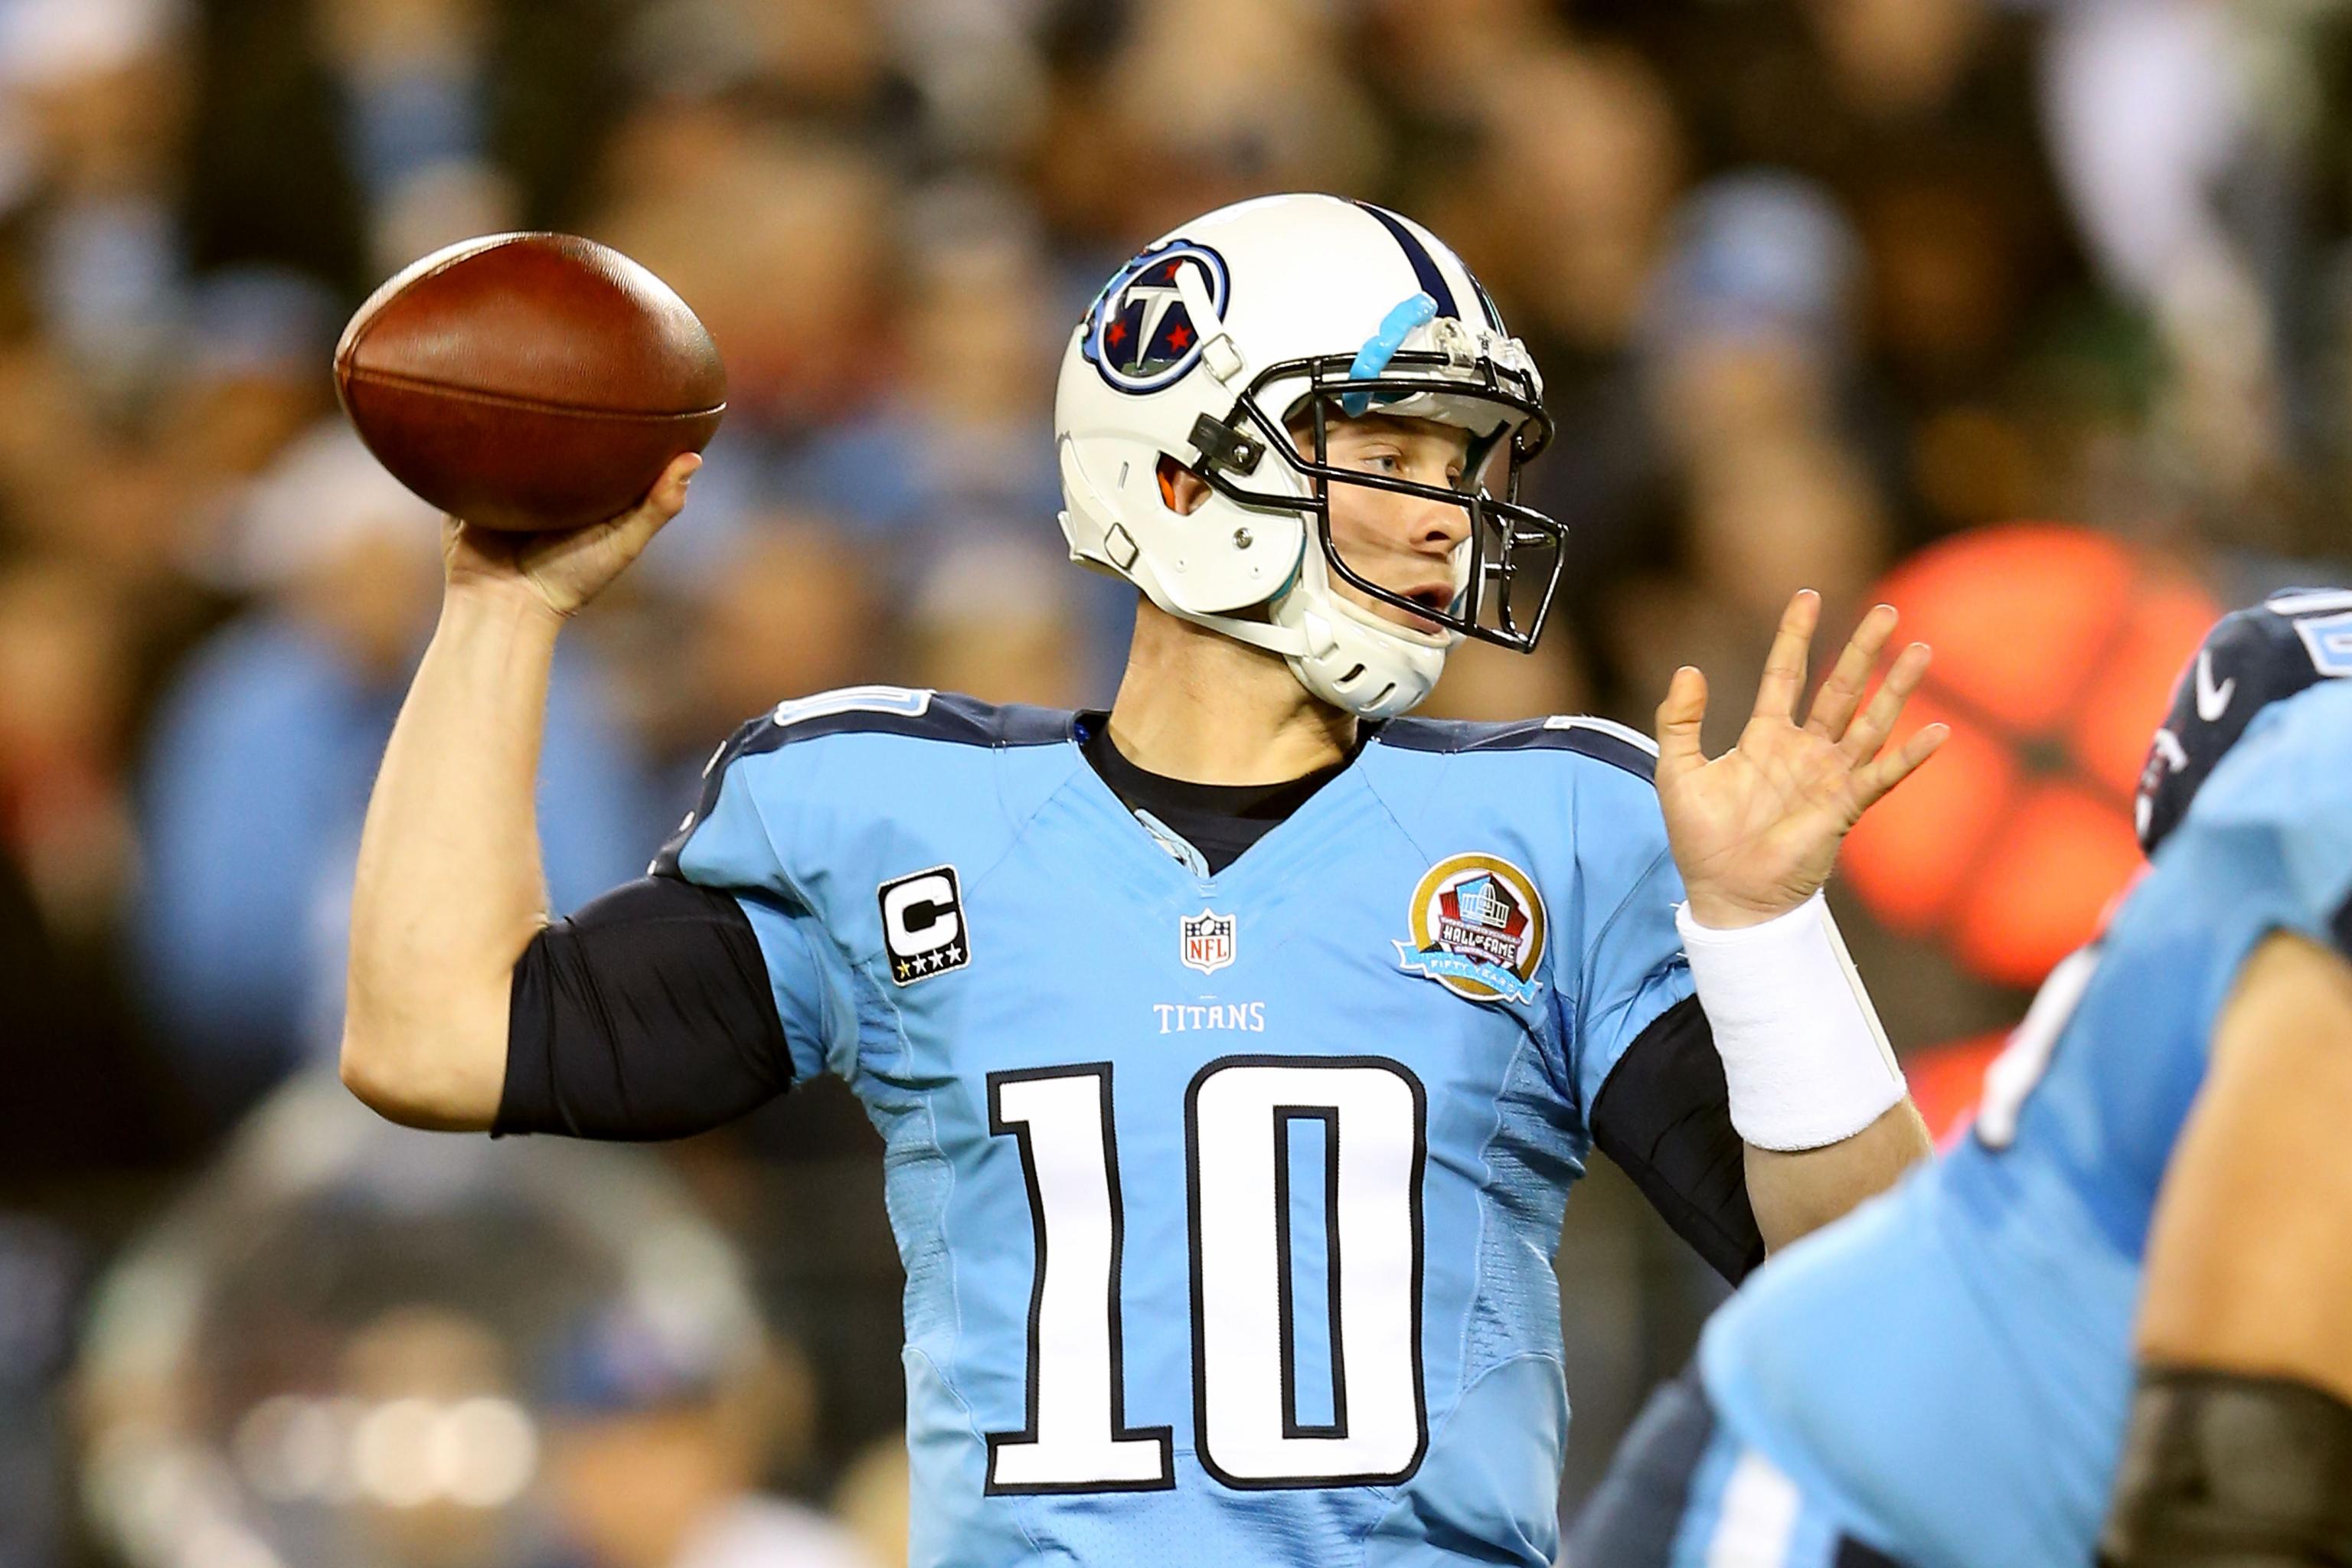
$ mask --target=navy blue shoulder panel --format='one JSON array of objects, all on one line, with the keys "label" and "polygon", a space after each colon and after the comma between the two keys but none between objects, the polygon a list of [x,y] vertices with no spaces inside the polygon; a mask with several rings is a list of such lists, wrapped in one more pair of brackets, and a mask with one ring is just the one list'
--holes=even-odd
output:
[{"label": "navy blue shoulder panel", "polygon": [[711,769],[714,775],[737,759],[776,750],[787,745],[841,733],[882,733],[961,745],[992,747],[1054,744],[1072,739],[1075,715],[1067,710],[1024,705],[997,705],[958,694],[895,688],[852,688],[790,701],[739,728],[720,751]]},{"label": "navy blue shoulder panel", "polygon": [[883,733],[949,744],[990,748],[1056,744],[1074,738],[1074,712],[1024,704],[997,705],[959,694],[877,686],[846,689],[788,701],[739,727],[705,766],[701,794],[694,810],[658,854],[651,869],[656,874],[677,875],[677,859],[695,827],[716,808],[728,770],[739,760],[776,751],[792,744],[845,733]]},{"label": "navy blue shoulder panel", "polygon": [[1532,719],[1500,722],[1402,718],[1388,721],[1377,733],[1378,742],[1406,750],[1433,752],[1462,752],[1535,750],[1559,750],[1576,752],[1613,765],[1651,783],[1654,778],[1656,757],[1650,749],[1598,724]]}]

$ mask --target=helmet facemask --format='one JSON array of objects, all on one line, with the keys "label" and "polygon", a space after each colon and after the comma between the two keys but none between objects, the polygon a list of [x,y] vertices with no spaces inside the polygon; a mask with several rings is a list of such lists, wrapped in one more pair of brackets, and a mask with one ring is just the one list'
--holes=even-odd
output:
[{"label": "helmet facemask", "polygon": [[[1192,471],[1236,505],[1305,515],[1331,576],[1375,600],[1438,624],[1451,641],[1467,636],[1522,653],[1533,650],[1551,607],[1563,565],[1564,526],[1517,500],[1523,468],[1548,442],[1553,431],[1531,374],[1497,364],[1492,358],[1432,350],[1394,353],[1380,374],[1365,377],[1345,354],[1282,362],[1266,368],[1239,395],[1226,421],[1202,420],[1193,443],[1204,455]],[[1354,486],[1457,507],[1467,516],[1467,533],[1454,553],[1454,598],[1437,606],[1381,584],[1349,560],[1332,525],[1331,499],[1335,486]],[[1332,465],[1329,444],[1333,421],[1370,414],[1456,425],[1472,432],[1459,489]],[[1306,485],[1306,491],[1265,489],[1250,480],[1270,453]],[[1411,629],[1378,619],[1379,629],[1411,638]],[[1293,423],[1305,426],[1305,444],[1293,436]]]}]

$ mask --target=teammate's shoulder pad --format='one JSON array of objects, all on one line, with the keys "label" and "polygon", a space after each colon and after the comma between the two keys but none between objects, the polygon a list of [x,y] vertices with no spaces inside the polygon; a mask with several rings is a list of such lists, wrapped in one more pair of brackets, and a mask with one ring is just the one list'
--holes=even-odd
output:
[{"label": "teammate's shoulder pad", "polygon": [[1655,743],[1638,731],[1606,719],[1579,715],[1554,716],[1501,722],[1402,718],[1389,721],[1379,733],[1381,743],[1412,751],[1444,752],[1485,752],[1547,750],[1570,752],[1601,761],[1650,782],[1654,780],[1657,755]]},{"label": "teammate's shoulder pad", "polygon": [[1074,716],[1067,710],[1017,704],[997,705],[958,694],[884,685],[864,685],[788,700],[740,727],[719,749],[705,772],[715,775],[739,759],[835,735],[850,733],[887,734],[947,744],[988,748],[1053,744],[1067,739]]}]

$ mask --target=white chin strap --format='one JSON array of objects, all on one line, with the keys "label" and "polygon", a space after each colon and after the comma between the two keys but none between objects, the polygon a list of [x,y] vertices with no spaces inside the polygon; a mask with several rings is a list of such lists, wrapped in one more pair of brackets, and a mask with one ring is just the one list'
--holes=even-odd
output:
[{"label": "white chin strap", "polygon": [[1316,698],[1365,719],[1384,720],[1406,713],[1427,697],[1442,673],[1451,646],[1431,646],[1390,631],[1356,614],[1355,607],[1327,593],[1303,592],[1305,577],[1276,604],[1271,622],[1191,612],[1171,603],[1150,577],[1133,576],[1138,585],[1163,611],[1244,643],[1281,656],[1297,679]]},{"label": "white chin strap", "polygon": [[1417,707],[1435,686],[1458,636],[1425,639],[1390,626],[1374,613],[1340,597],[1330,586],[1327,563],[1311,537],[1298,579],[1272,607],[1276,626],[1297,628],[1303,649],[1286,658],[1295,677],[1316,697],[1363,718],[1385,721]]},{"label": "white chin strap", "polygon": [[[1189,610],[1172,601],[1148,558],[1137,552],[1119,559],[1094,545],[1074,555],[1105,568],[1132,583],[1162,612],[1284,658],[1295,677],[1317,698],[1365,719],[1384,720],[1407,712],[1430,694],[1458,637],[1449,634],[1443,641],[1424,640],[1391,626],[1332,592],[1319,544],[1310,536],[1296,580],[1272,605],[1268,620]],[[1101,520],[1117,519],[1080,467],[1066,459],[1062,469],[1069,499],[1095,521],[1098,535],[1109,533]],[[1065,513],[1065,533],[1073,530]]]}]

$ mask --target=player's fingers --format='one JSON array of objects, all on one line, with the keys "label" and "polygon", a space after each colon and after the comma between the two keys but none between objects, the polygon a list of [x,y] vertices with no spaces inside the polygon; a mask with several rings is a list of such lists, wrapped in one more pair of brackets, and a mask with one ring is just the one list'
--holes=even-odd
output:
[{"label": "player's fingers", "polygon": [[1883,604],[1874,606],[1860,623],[1816,697],[1804,729],[1834,742],[1842,737],[1860,704],[1871,671],[1898,622],[1897,613],[1893,605]]},{"label": "player's fingers", "polygon": [[698,455],[688,453],[674,458],[646,497],[634,510],[614,520],[611,526],[614,541],[632,556],[683,510],[690,479],[702,462]]},{"label": "player's fingers", "polygon": [[1660,752],[1657,772],[1663,781],[1705,763],[1699,736],[1706,711],[1707,690],[1705,675],[1695,667],[1685,666],[1677,669],[1655,714],[1656,734]]},{"label": "player's fingers", "polygon": [[1877,759],[1854,775],[1863,809],[1867,810],[1932,756],[1950,736],[1950,726],[1940,722],[1923,727],[1896,749]]},{"label": "player's fingers", "polygon": [[699,454],[688,452],[673,458],[646,498],[646,505],[660,511],[665,522],[677,514],[686,503],[688,489],[693,476],[702,465],[703,459]]},{"label": "player's fingers", "polygon": [[1903,650],[1865,707],[1849,727],[1838,748],[1850,766],[1858,768],[1874,757],[1892,731],[1910,695],[1923,680],[1932,658],[1928,644],[1914,642]]},{"label": "player's fingers", "polygon": [[1756,719],[1790,719],[1805,680],[1810,644],[1818,618],[1821,596],[1811,589],[1803,589],[1793,595],[1785,611],[1768,655],[1753,712]]}]

